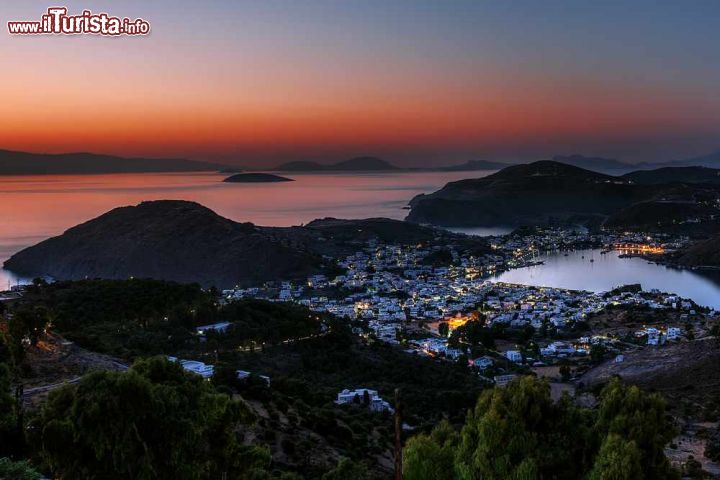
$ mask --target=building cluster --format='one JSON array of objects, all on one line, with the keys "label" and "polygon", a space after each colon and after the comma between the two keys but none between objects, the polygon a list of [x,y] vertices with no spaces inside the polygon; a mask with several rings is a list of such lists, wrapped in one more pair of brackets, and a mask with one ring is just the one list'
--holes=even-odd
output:
[{"label": "building cluster", "polygon": [[[654,309],[679,308],[693,315],[692,303],[673,295],[651,292],[622,291],[611,295],[563,289],[493,282],[493,274],[506,269],[535,262],[539,251],[582,245],[605,245],[651,242],[659,245],[661,240],[635,234],[620,236],[547,229],[526,235],[509,235],[490,238],[491,252],[478,256],[467,255],[450,245],[429,247],[380,244],[370,240],[363,249],[338,262],[345,272],[332,278],[316,274],[303,283],[283,282],[278,285],[255,288],[226,290],[222,293],[228,299],[258,297],[276,301],[294,301],[316,311],[328,312],[340,317],[363,321],[376,338],[389,343],[399,343],[402,330],[409,325],[436,325],[441,321],[451,324],[448,332],[465,321],[454,323],[453,317],[475,310],[483,315],[488,324],[520,329],[530,327],[538,331],[560,331],[574,326],[611,305],[642,306]],[[434,334],[428,333],[427,338],[414,338],[407,343],[411,351],[431,356],[456,359],[465,352],[448,346],[448,335],[438,335],[436,329]],[[554,342],[542,348],[541,356],[561,358],[574,355],[587,355],[593,343],[607,343],[614,340],[598,336],[581,338],[572,342]],[[438,265],[428,260],[441,249],[453,261]],[[520,351],[504,352],[508,360],[519,363],[523,361]]]},{"label": "building cluster", "polygon": [[682,330],[678,327],[669,326],[662,328],[650,327],[646,327],[634,333],[637,338],[646,338],[646,344],[654,346],[663,345],[668,341],[672,341],[680,339],[682,336]]}]

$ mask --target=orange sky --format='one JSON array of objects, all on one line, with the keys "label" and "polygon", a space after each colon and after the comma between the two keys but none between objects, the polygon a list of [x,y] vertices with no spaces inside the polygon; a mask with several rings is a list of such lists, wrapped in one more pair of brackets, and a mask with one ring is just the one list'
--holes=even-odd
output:
[{"label": "orange sky", "polygon": [[[529,23],[540,43],[518,42],[519,26],[506,27],[499,20],[518,20],[517,12],[478,7],[471,2],[457,2],[455,10],[432,2],[400,2],[385,10],[380,2],[348,2],[346,8],[320,1],[324,9],[250,2],[243,5],[219,2],[206,10],[192,3],[193,19],[136,0],[119,5],[108,2],[94,2],[112,14],[148,17],[154,29],[147,38],[48,37],[0,37],[0,60],[4,69],[0,82],[0,148],[53,152],[88,151],[126,155],[183,156],[252,165],[299,159],[337,160],[363,154],[381,155],[400,164],[445,163],[475,159],[539,158],[555,154],[580,153],[621,157],[628,160],[666,160],[678,155],[688,156],[719,148],[720,101],[711,81],[718,71],[706,71],[672,51],[660,59],[662,40],[639,49],[634,45],[574,32],[563,34]],[[12,1],[7,13],[9,20],[36,19],[47,6],[40,1]],[[627,26],[645,34],[664,34],[664,23]],[[85,9],[87,4],[71,1],[70,11]],[[607,31],[632,37],[632,30]]]}]

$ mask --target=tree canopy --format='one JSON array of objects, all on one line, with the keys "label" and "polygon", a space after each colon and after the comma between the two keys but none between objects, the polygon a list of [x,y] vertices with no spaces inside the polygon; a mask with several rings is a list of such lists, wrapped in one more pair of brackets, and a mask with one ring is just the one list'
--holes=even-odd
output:
[{"label": "tree canopy", "polygon": [[577,406],[566,396],[556,403],[550,398],[549,384],[533,377],[523,377],[512,382],[505,388],[497,388],[483,392],[459,432],[455,432],[446,424],[439,424],[430,435],[422,434],[408,441],[405,449],[404,468],[408,480],[446,479],[451,480],[538,480],[543,478],[603,480],[648,479],[673,479],[678,477],[662,451],[675,431],[665,414],[665,405],[659,396],[645,394],[636,387],[626,387],[615,378],[601,391],[599,408],[591,409]]},{"label": "tree canopy", "polygon": [[216,391],[210,384],[198,376],[186,372],[177,364],[157,357],[137,362],[128,372],[96,372],[85,376],[78,384],[67,386],[52,392],[40,415],[31,425],[32,439],[40,456],[53,474],[60,478],[84,479],[99,478],[110,479],[185,479],[218,478],[226,471],[229,478],[243,478],[254,469],[262,470],[270,457],[241,446],[236,437],[237,428],[249,419],[249,413],[244,404]]}]

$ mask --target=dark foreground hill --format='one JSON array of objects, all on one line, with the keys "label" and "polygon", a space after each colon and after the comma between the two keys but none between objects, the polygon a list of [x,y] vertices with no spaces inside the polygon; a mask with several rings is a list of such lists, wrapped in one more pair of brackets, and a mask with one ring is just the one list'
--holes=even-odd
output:
[{"label": "dark foreground hill", "polygon": [[544,225],[578,224],[599,225],[609,217],[641,202],[697,202],[700,195],[703,199],[717,197],[718,187],[710,185],[698,185],[682,183],[638,184],[627,178],[607,175],[553,161],[541,161],[528,164],[512,166],[484,178],[465,180],[449,183],[440,190],[428,195],[419,195],[412,200],[409,221],[447,226]]},{"label": "dark foreground hill", "polygon": [[720,236],[717,235],[712,237],[695,243],[676,253],[673,258],[672,262],[682,266],[695,267],[720,267]]},{"label": "dark foreground hill", "polygon": [[225,168],[221,165],[184,159],[160,158],[127,158],[89,153],[45,154],[41,154],[4,150],[0,150],[0,175],[34,175],[57,174],[91,174],[124,173],[177,172],[216,171]]},{"label": "dark foreground hill", "polygon": [[109,278],[120,279],[132,277],[155,278],[222,287],[304,276],[320,269],[321,262],[318,256],[304,249],[285,243],[261,228],[249,223],[238,223],[220,216],[196,203],[181,201],[154,201],[128,207],[117,208],[94,219],[70,229],[60,236],[49,239],[15,254],[4,264],[7,269],[30,275],[49,275],[57,279]]},{"label": "dark foreground hill", "polygon": [[193,202],[167,200],[147,202],[134,206],[117,208],[94,219],[70,229],[63,234],[21,251],[5,262],[5,268],[27,276],[50,276],[59,280],[74,280],[88,278],[126,279],[131,277],[161,279],[189,283],[196,282],[205,286],[230,287],[236,285],[259,285],[266,281],[298,279],[334,266],[334,260],[358,251],[371,239],[398,244],[414,244],[438,240],[457,243],[460,248],[483,254],[490,247],[482,240],[390,219],[343,220],[331,219],[316,220],[303,227],[263,227],[248,223],[239,223],[220,216],[209,209]]}]

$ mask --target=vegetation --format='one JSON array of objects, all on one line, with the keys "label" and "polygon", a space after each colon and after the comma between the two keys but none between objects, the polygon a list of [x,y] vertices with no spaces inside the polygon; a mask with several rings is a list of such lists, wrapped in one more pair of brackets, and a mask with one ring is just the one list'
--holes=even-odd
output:
[{"label": "vegetation", "polygon": [[86,479],[140,479],[163,478],[184,479],[217,478],[224,474],[233,479],[251,478],[270,461],[266,453],[241,446],[236,434],[240,425],[249,421],[249,412],[244,404],[214,390],[212,386],[197,376],[186,373],[179,365],[160,358],[138,361],[129,372],[96,372],[85,376],[79,384],[66,386],[52,393],[39,416],[30,425],[32,439],[40,458],[54,475],[61,478]]},{"label": "vegetation", "polygon": [[345,458],[341,460],[336,468],[322,476],[322,480],[365,480],[371,477],[367,468],[361,463],[357,463]]},{"label": "vegetation", "polygon": [[14,462],[8,458],[0,458],[0,479],[7,480],[40,480],[43,478],[41,474],[36,471],[27,461]]},{"label": "vegetation", "polygon": [[406,405],[405,412],[406,420],[413,425],[431,425],[445,416],[456,422],[462,421],[466,410],[472,406],[485,384],[464,366],[410,354],[381,342],[362,342],[351,332],[348,324],[343,320],[331,320],[329,324],[329,330],[325,335],[277,348],[268,348],[261,354],[250,355],[236,352],[228,352],[219,356],[221,364],[267,375],[273,379],[273,389],[312,406],[321,407],[335,399],[338,392],[345,388],[355,388],[362,387],[376,389],[382,397],[392,401],[394,389],[400,388]]},{"label": "vegetation", "polygon": [[405,471],[407,480],[454,479],[509,479],[526,480],[546,478],[565,479],[586,478],[590,480],[670,479],[679,478],[662,451],[673,435],[674,429],[666,417],[664,402],[656,395],[643,394],[637,387],[626,387],[615,378],[601,391],[599,408],[595,410],[576,406],[566,397],[558,402],[551,401],[548,384],[532,377],[524,377],[513,382],[506,388],[496,388],[481,395],[474,410],[470,412],[460,432],[455,432],[446,424],[439,424],[429,435],[422,434],[409,440],[405,448]]},{"label": "vegetation", "polygon": [[[282,341],[320,333],[321,317],[295,304],[280,304],[256,300],[244,300],[221,306],[217,304],[214,292],[201,289],[198,285],[187,285],[155,280],[132,279],[128,280],[91,280],[38,285],[28,296],[28,301],[16,308],[14,317],[19,330],[14,338],[32,337],[50,321],[57,332],[87,349],[130,359],[161,354],[195,353],[263,344],[276,344]],[[195,331],[195,327],[222,321],[231,322],[231,327],[221,336],[208,332],[208,345],[202,345]]]},{"label": "vegetation", "polygon": [[484,318],[482,317],[478,320],[472,320],[459,327],[454,329],[448,341],[448,345],[457,347],[461,344],[465,344],[472,347],[476,347],[481,345],[486,348],[491,349],[495,349],[495,338],[498,332],[493,332],[492,328],[485,326]]},{"label": "vegetation", "polygon": [[20,434],[18,426],[18,420],[19,420],[16,402],[11,393],[12,382],[11,369],[4,363],[0,363],[0,456],[8,455],[17,453],[20,442]]},{"label": "vegetation", "polygon": [[[676,478],[662,450],[674,433],[661,400],[614,380],[600,393],[598,409],[580,408],[567,398],[552,402],[547,383],[526,376],[501,389],[486,390],[484,382],[464,365],[409,354],[387,344],[356,336],[350,329],[361,324],[314,313],[299,305],[253,300],[216,304],[216,295],[197,286],[145,280],[36,283],[21,301],[11,306],[0,352],[0,457],[29,458],[42,472],[57,478],[174,478],[285,479],[374,479],[388,476],[378,459],[392,454],[393,428],[391,415],[371,412],[364,397],[354,405],[337,406],[332,402],[342,388],[373,388],[391,402],[396,388],[402,389],[405,422],[424,432],[407,440],[403,469],[407,479],[568,479],[603,480]],[[47,325],[85,347],[138,360],[128,372],[93,372],[77,383],[53,391],[41,411],[24,423],[11,389],[22,369],[19,353],[32,346]],[[451,341],[479,352],[492,347],[496,338],[523,337],[524,333],[487,327],[482,315],[453,331]],[[210,383],[157,356],[161,353],[206,361],[217,367]],[[223,321],[231,322],[227,330],[196,335],[196,326]],[[5,445],[24,445],[23,430],[30,449],[7,452]],[[253,372],[248,380],[238,380],[237,369]],[[271,388],[257,375],[269,375]],[[599,360],[606,352],[596,351],[593,355]]]},{"label": "vegetation", "polygon": [[716,428],[711,434],[707,441],[705,451],[705,456],[710,459],[716,461],[720,461],[720,428]]},{"label": "vegetation", "polygon": [[426,256],[421,262],[426,265],[430,265],[436,267],[452,265],[454,261],[452,253],[449,249],[445,248],[435,250]]}]

